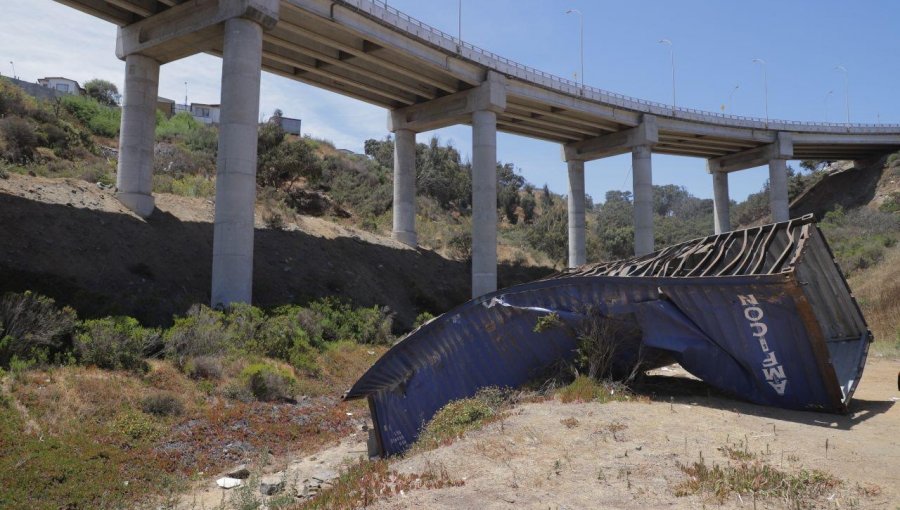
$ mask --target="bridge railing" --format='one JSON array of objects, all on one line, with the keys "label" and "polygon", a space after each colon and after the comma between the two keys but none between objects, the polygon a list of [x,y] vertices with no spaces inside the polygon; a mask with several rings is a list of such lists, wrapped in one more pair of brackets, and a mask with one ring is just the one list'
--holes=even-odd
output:
[{"label": "bridge railing", "polygon": [[503,74],[570,95],[632,110],[657,115],[736,127],[784,130],[841,133],[896,133],[900,124],[827,123],[773,119],[727,114],[675,106],[633,97],[587,85],[530,67],[471,44],[444,32],[404,13],[380,0],[337,0],[342,3],[368,15],[391,27],[445,51],[455,53],[465,59],[486,66]]}]

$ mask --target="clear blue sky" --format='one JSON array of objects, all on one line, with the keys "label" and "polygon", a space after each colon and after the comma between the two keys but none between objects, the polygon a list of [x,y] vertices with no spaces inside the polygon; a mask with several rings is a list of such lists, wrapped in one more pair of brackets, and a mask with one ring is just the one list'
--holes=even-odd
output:
[{"label": "clear blue sky", "polygon": [[[676,59],[676,90],[678,105],[709,110],[763,117],[764,111],[762,68],[750,60],[758,57],[767,61],[770,117],[789,120],[842,121],[846,119],[843,75],[833,68],[839,64],[848,69],[851,121],[900,123],[900,106],[895,99],[900,50],[900,1],[791,1],[634,0],[627,2],[576,0],[462,0],[462,37],[469,42],[532,67],[570,78],[579,68],[579,18],[564,12],[572,7],[583,12],[585,28],[585,81],[590,85],[644,99],[671,103],[672,86],[669,48],[657,42],[664,38],[672,40]],[[13,60],[18,77],[32,81],[44,76],[66,76],[83,82],[97,76],[121,85],[124,66],[114,55],[116,27],[49,0],[0,0],[0,73],[11,75]],[[340,147],[361,151],[364,140],[387,135],[385,110],[265,73],[260,108],[265,116],[280,107],[287,116],[303,118],[305,133],[334,141]],[[498,141],[498,159],[515,163],[529,181],[566,193],[566,173],[557,144],[501,134]],[[220,61],[215,57],[200,55],[162,66],[160,95],[183,101],[187,80],[189,101],[216,103],[219,99]],[[711,182],[702,159],[653,155],[654,183],[683,185],[700,197],[711,197]],[[610,189],[631,189],[629,155],[587,163],[587,192],[598,200]],[[452,35],[458,31],[457,0],[389,0],[389,4]],[[758,190],[767,177],[767,169],[761,168],[731,174],[731,197],[739,200]],[[451,141],[465,156],[470,153],[470,128],[456,127],[435,132],[443,141]],[[422,133],[418,140],[426,141],[430,133]],[[727,99],[737,84],[731,104]]]}]

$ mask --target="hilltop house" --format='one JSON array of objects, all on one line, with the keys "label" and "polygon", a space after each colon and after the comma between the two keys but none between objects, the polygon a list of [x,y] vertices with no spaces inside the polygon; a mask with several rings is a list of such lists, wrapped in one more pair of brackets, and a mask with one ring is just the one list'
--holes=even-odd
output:
[{"label": "hilltop house", "polygon": [[59,92],[80,95],[84,95],[85,91],[79,84],[77,81],[62,77],[45,77],[37,80],[39,85],[53,90]]}]

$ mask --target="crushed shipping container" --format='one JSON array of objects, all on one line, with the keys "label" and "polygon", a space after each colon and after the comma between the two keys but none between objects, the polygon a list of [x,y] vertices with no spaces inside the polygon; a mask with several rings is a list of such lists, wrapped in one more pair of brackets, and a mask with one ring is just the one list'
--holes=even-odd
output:
[{"label": "crushed shipping container", "polygon": [[[472,396],[486,386],[518,387],[561,363],[573,361],[577,348],[576,329],[591,314],[636,324],[636,334],[621,335],[612,370],[634,366],[639,356],[642,370],[676,361],[689,372],[719,390],[754,403],[792,409],[845,412],[862,373],[872,335],[820,230],[810,215],[799,219],[715,235],[679,244],[645,256],[571,269],[542,280],[512,287],[477,298],[425,324],[396,344],[355,383],[344,398],[368,398],[380,454],[398,454],[413,443],[424,424],[447,402]],[[539,318],[557,315],[559,327],[535,328]]]}]

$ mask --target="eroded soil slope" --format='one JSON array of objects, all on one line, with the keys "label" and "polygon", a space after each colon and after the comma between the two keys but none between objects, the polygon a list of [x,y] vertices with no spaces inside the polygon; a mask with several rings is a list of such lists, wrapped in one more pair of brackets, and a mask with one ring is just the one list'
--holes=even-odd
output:
[{"label": "eroded soil slope", "polygon": [[[124,209],[111,192],[84,181],[49,179],[11,174],[8,179],[0,179],[0,292],[35,290],[75,307],[82,316],[124,314],[133,316],[148,324],[164,324],[194,303],[208,303],[211,274],[213,203],[208,200],[161,194],[156,195],[157,211],[146,221]],[[420,312],[442,313],[469,298],[470,275],[467,262],[449,260],[429,250],[414,250],[392,240],[308,216],[299,216],[280,230],[265,228],[257,214],[254,273],[254,303],[263,307],[300,303],[326,296],[339,296],[359,306],[386,305],[397,314],[397,327],[407,330]],[[547,269],[500,265],[501,287],[532,280],[551,272]]]}]

